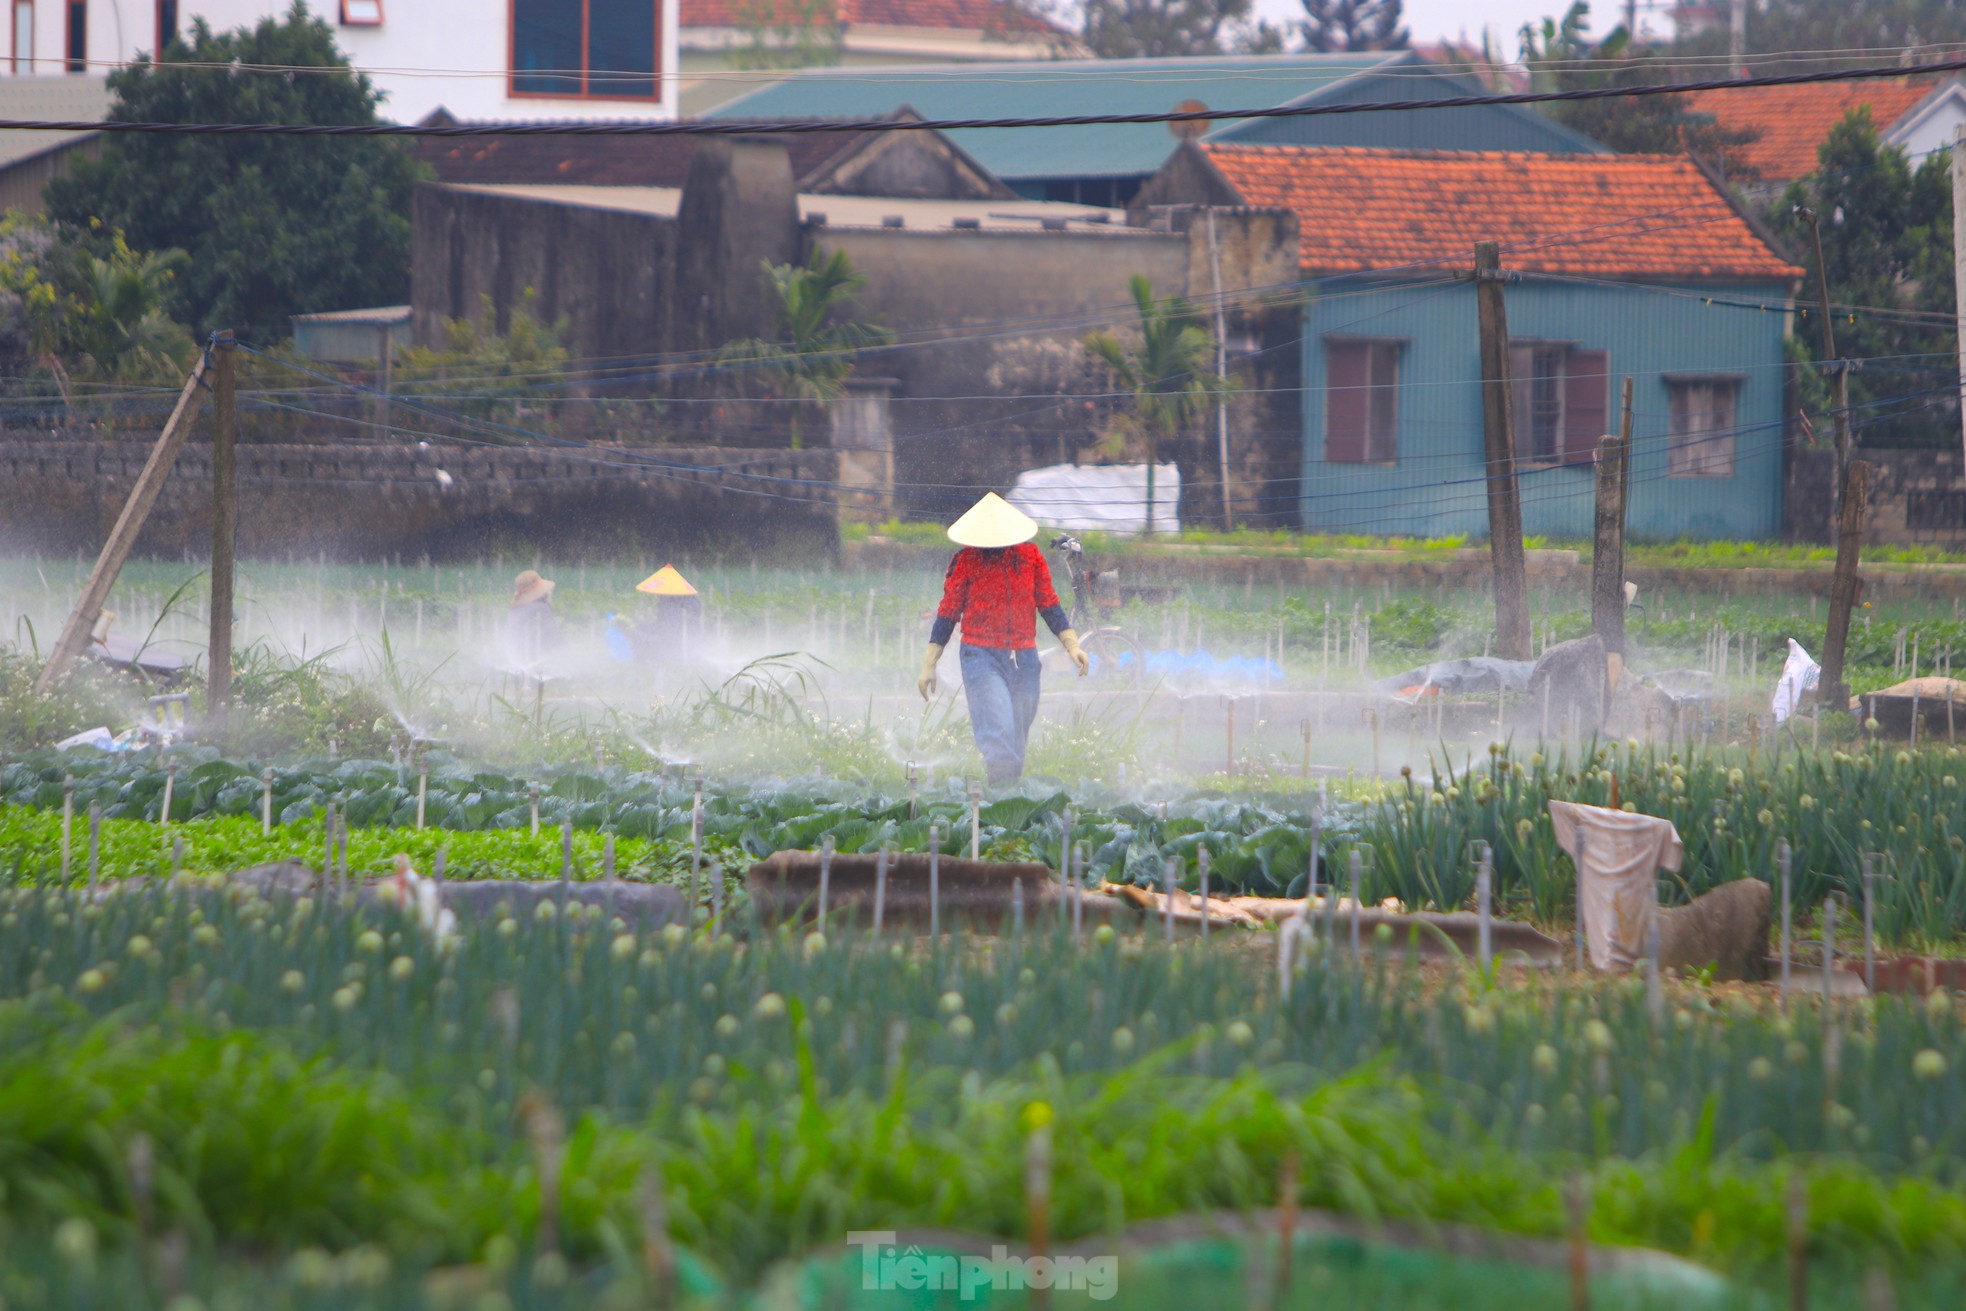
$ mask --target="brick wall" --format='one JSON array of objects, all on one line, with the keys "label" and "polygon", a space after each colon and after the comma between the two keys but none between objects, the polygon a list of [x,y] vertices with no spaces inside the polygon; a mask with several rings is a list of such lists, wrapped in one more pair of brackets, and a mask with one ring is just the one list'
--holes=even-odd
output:
[{"label": "brick wall", "polygon": [[[1866,541],[1876,545],[1928,545],[1966,549],[1966,480],[1960,448],[1940,448],[1859,450],[1858,456],[1872,464]],[[1795,540],[1827,543],[1833,540],[1830,521],[1830,491],[1834,468],[1834,452],[1820,449],[1791,450],[1786,481],[1784,515],[1786,535]]]}]

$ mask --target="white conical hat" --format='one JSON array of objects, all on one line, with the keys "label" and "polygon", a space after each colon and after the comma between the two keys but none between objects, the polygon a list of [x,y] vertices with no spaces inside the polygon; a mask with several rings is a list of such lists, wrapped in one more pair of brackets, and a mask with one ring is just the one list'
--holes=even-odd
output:
[{"label": "white conical hat", "polygon": [[987,549],[1008,547],[1029,541],[1038,534],[1039,524],[993,492],[986,494],[947,530],[951,540],[960,545]]}]

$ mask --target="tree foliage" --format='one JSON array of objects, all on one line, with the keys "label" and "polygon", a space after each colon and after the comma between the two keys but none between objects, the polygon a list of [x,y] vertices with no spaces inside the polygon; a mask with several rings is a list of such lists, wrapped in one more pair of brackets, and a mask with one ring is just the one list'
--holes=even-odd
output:
[{"label": "tree foliage", "polygon": [[837,0],[735,0],[731,13],[744,37],[744,43],[725,52],[726,60],[735,67],[747,69],[796,68],[837,65],[843,56],[845,27],[840,18]]},{"label": "tree foliage", "polygon": [[441,398],[445,407],[479,417],[518,419],[524,417],[524,398],[555,390],[569,355],[562,342],[569,320],[545,321],[535,314],[536,292],[528,287],[506,316],[506,326],[501,332],[491,297],[482,297],[480,318],[448,320],[443,326],[442,346],[415,346],[399,352],[394,387],[400,394]]},{"label": "tree foliage", "polygon": [[[1135,456],[1148,464],[1148,500],[1154,497],[1152,471],[1164,449],[1206,412],[1213,400],[1232,389],[1232,382],[1215,371],[1216,344],[1193,304],[1184,298],[1156,299],[1149,279],[1136,274],[1129,283],[1138,318],[1136,344],[1105,331],[1086,336],[1084,347],[1112,371],[1117,390],[1129,397],[1129,410],[1115,420],[1108,435],[1107,454]],[[1187,461],[1183,460],[1184,487],[1194,485]]]},{"label": "tree foliage", "polygon": [[[1966,41],[1966,7],[1951,0],[1763,0],[1750,7],[1746,22],[1746,43],[1751,68],[1759,62],[1765,71],[1793,71],[1795,65],[1756,60],[1754,56],[1800,51],[1842,51],[1839,62],[1862,63],[1867,52],[1887,62],[1913,64],[1952,55],[1945,47]],[[1675,41],[1677,54],[1716,54],[1728,50],[1729,34],[1725,22]]]},{"label": "tree foliage", "polygon": [[1281,46],[1274,29],[1250,23],[1254,0],[1082,0],[1080,11],[1080,40],[1092,55],[1102,58],[1177,57],[1220,53],[1227,49],[1267,52]]},{"label": "tree foliage", "polygon": [[0,222],[0,352],[13,376],[43,369],[73,402],[70,381],[163,384],[179,382],[196,350],[191,334],[168,316],[167,307],[174,279],[186,260],[182,251],[141,252],[133,249],[117,231],[100,227],[78,230],[14,211]]},{"label": "tree foliage", "polygon": [[[1730,177],[1750,176],[1739,150],[1753,139],[1752,134],[1724,130],[1710,119],[1688,113],[1685,97],[1664,95],[1553,103],[1544,107],[1551,117],[1621,153],[1690,154]],[[1621,24],[1598,42],[1590,38],[1590,7],[1586,0],[1576,0],[1560,19],[1548,17],[1519,29],[1520,61],[1530,71],[1533,90],[1558,91],[1639,85],[1674,80],[1676,73],[1668,50],[1641,46]]]},{"label": "tree foliage", "polygon": [[[172,284],[172,310],[182,320],[203,327],[230,326],[266,337],[286,335],[288,315],[398,302],[408,298],[411,189],[422,172],[404,142],[391,139],[124,135],[109,136],[99,157],[48,185],[49,210],[59,219],[81,227],[95,221],[122,230],[136,251],[184,250],[190,256]],[[380,95],[337,49],[329,27],[297,1],[285,16],[220,34],[198,19],[188,36],[172,40],[155,64],[144,59],[111,75],[113,121],[369,124],[376,122]],[[272,73],[246,71],[259,66],[324,71]]]},{"label": "tree foliage", "polygon": [[1305,17],[1295,25],[1308,50],[1322,52],[1404,50],[1409,44],[1409,33],[1403,25],[1403,0],[1300,0]]},{"label": "tree foliage", "polygon": [[[1820,325],[1813,312],[1817,302],[1814,243],[1804,208],[1817,215],[1832,304],[1864,308],[1863,312],[1841,311],[1833,321],[1838,356],[1864,362],[1849,378],[1853,429],[1859,442],[1876,446],[1939,444],[1958,441],[1957,365],[1954,358],[1951,181],[1947,156],[1936,153],[1914,170],[1903,150],[1882,144],[1867,107],[1847,115],[1820,147],[1817,173],[1790,186],[1772,217],[1778,233],[1810,271],[1797,302],[1812,312],[1796,326],[1796,344],[1812,361],[1823,359]],[[1826,405],[1823,390],[1812,382],[1804,394],[1805,410]],[[1819,438],[1827,436],[1828,420],[1815,424]]]},{"label": "tree foliage", "polygon": [[773,295],[777,340],[749,339],[730,344],[720,354],[726,363],[755,365],[772,383],[778,395],[796,401],[791,417],[791,446],[802,446],[801,408],[831,401],[842,395],[861,351],[887,343],[892,334],[875,321],[850,317],[849,309],[854,296],[866,283],[845,252],[814,248],[805,265],[764,263],[764,273]]}]

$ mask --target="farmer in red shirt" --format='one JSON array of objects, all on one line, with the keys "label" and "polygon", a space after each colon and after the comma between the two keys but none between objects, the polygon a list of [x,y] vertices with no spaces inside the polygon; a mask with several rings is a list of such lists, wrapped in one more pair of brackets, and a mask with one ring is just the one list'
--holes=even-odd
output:
[{"label": "farmer in red shirt", "polygon": [[1031,541],[1039,525],[994,493],[988,493],[947,531],[961,548],[951,561],[917,686],[925,700],[936,693],[936,663],[959,622],[962,629],[961,667],[973,734],[992,785],[1011,782],[1021,775],[1029,730],[1037,709],[1040,677],[1035,638],[1035,617],[1041,614],[1083,677],[1090,664],[1061,605],[1041,551]]}]

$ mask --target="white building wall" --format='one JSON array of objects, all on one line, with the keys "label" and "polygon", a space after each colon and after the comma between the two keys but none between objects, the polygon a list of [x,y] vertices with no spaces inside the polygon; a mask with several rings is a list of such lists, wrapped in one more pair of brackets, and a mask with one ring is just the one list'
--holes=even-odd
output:
[{"label": "white building wall", "polygon": [[[657,101],[513,96],[509,88],[511,0],[384,0],[381,26],[342,26],[338,0],[310,0],[310,7],[327,20],[342,50],[385,94],[381,114],[398,122],[416,122],[442,106],[458,119],[673,119],[676,114],[678,0],[657,0],[661,39],[660,97]],[[155,0],[88,0],[88,58],[97,72],[155,50],[156,43]],[[0,73],[62,75],[66,56],[67,0],[34,0],[33,68],[12,58],[0,63]],[[203,17],[214,30],[224,31],[285,14],[287,0],[180,0],[178,31],[188,31],[195,17]],[[0,45],[14,56],[14,0],[2,0],[8,23]]]}]

